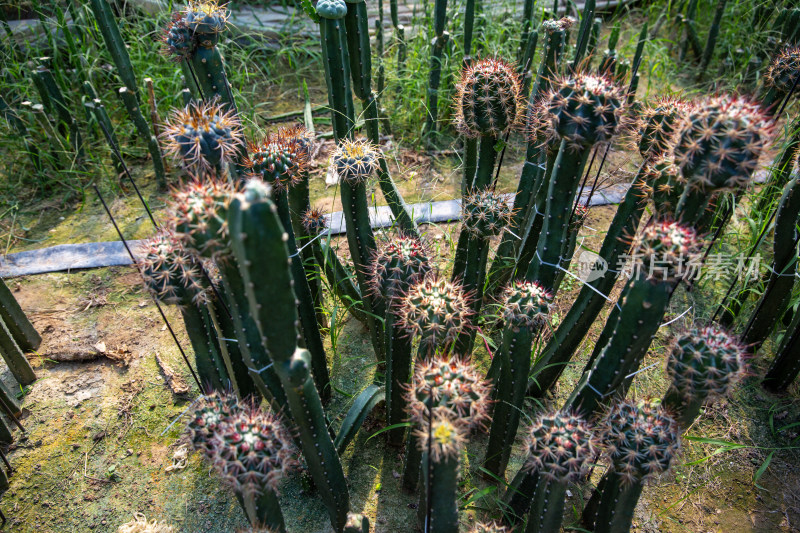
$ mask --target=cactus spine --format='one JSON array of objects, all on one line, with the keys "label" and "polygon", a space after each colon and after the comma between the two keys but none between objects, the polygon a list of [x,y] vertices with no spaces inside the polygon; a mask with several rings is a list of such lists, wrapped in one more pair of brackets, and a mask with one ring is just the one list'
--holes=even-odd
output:
[{"label": "cactus spine", "polygon": [[[349,494],[340,460],[327,428],[327,423],[319,395],[311,376],[309,352],[297,347],[298,336],[295,297],[290,289],[292,282],[284,233],[270,198],[269,187],[251,180],[246,186],[243,194],[237,195],[230,204],[228,220],[233,251],[243,277],[252,315],[262,336],[262,342],[268,351],[268,358],[255,362],[257,368],[273,365],[286,394],[287,404],[297,429],[304,456],[310,473],[327,508],[335,531],[341,531],[345,525],[349,508]],[[283,269],[275,265],[286,265]]]},{"label": "cactus spine", "polygon": [[506,469],[523,407],[531,361],[531,346],[534,336],[538,335],[540,328],[546,323],[552,298],[548,292],[535,283],[514,281],[504,290],[501,302],[503,319],[505,323],[501,350],[498,356],[502,358],[500,365],[500,375],[495,388],[495,405],[484,467],[495,476],[502,477]]}]

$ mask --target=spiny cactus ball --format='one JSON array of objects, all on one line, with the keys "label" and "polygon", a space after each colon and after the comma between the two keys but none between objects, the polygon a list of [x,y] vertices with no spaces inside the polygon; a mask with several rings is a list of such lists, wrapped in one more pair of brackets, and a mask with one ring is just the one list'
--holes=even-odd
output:
[{"label": "spiny cactus ball", "polygon": [[366,181],[377,169],[379,165],[380,152],[379,149],[366,140],[345,140],[340,142],[333,154],[332,159],[334,168],[339,177],[346,182],[355,185]]},{"label": "spiny cactus ball", "polygon": [[301,219],[302,225],[306,232],[311,236],[316,236],[318,235],[327,229],[327,221],[322,210],[314,208],[310,208],[303,213]]},{"label": "spiny cactus ball", "polygon": [[192,181],[173,191],[169,205],[176,234],[187,250],[200,256],[215,260],[228,252],[228,236],[227,213],[230,202],[237,191],[235,187],[227,182],[219,180],[207,180],[202,182]]},{"label": "spiny cactus ball", "polygon": [[773,129],[772,123],[759,106],[743,98],[726,95],[708,98],[696,103],[686,114],[674,152],[675,159],[681,169],[689,187],[709,193],[717,190],[738,188],[748,183],[762,153],[771,138]]},{"label": "spiny cactus ball", "polygon": [[329,19],[339,19],[344,17],[347,12],[347,5],[345,0],[319,0],[316,5],[316,12],[321,17]]},{"label": "spiny cactus ball", "polygon": [[430,353],[438,349],[446,351],[455,340],[457,336],[469,327],[472,314],[470,294],[465,293],[461,285],[430,275],[421,281],[411,286],[398,303],[397,312],[400,326],[411,336],[420,336],[420,348]]},{"label": "spiny cactus ball", "polygon": [[406,291],[409,287],[422,279],[430,270],[430,266],[425,249],[419,239],[403,236],[399,236],[382,243],[374,253],[370,266],[369,277],[372,291],[392,301]]},{"label": "spiny cactus ball", "polygon": [[288,135],[288,130],[280,130],[276,133],[270,133],[259,143],[249,143],[248,150],[251,155],[244,161],[244,166],[248,168],[250,173],[264,180],[277,190],[284,190],[300,181],[308,161],[307,150],[296,141],[294,137]]},{"label": "spiny cactus ball", "polygon": [[673,213],[677,205],[663,206],[657,204],[663,200],[675,196],[676,192],[683,189],[685,182],[672,156],[668,155],[662,155],[645,162],[644,165],[645,181],[643,185],[643,191],[648,199],[652,199],[658,211],[666,213]]},{"label": "spiny cactus ball", "polygon": [[191,443],[195,449],[203,452],[208,458],[212,458],[215,452],[217,444],[214,439],[218,431],[227,424],[233,412],[239,408],[238,401],[235,395],[213,392],[200,398],[187,425],[187,429]]},{"label": "spiny cactus ball", "polygon": [[438,463],[447,459],[457,459],[466,441],[465,430],[462,422],[445,413],[435,413],[430,423],[426,420],[412,433],[416,438],[418,450],[425,452],[430,451],[431,462]]},{"label": "spiny cactus ball", "polygon": [[464,200],[462,205],[464,230],[480,238],[487,239],[500,233],[509,224],[512,214],[512,209],[502,196],[488,190],[482,190],[468,195]]},{"label": "spiny cactus ball", "polygon": [[205,103],[191,103],[184,108],[172,112],[161,135],[166,152],[189,167],[212,168],[222,163],[231,161],[238,149],[244,143],[239,120],[235,114],[216,101]]},{"label": "spiny cactus ball", "polygon": [[148,290],[161,300],[170,303],[178,303],[181,299],[181,293],[186,293],[194,299],[200,300],[205,297],[205,293],[200,272],[195,261],[184,249],[182,244],[172,230],[161,230],[156,235],[142,243],[139,251],[142,258],[137,262]]},{"label": "spiny cactus ball", "polygon": [[209,38],[213,38],[224,30],[226,26],[228,15],[227,9],[216,0],[190,0],[184,11],[184,18],[187,24],[195,34],[199,34],[202,39]]},{"label": "spiny cactus ball", "polygon": [[697,273],[692,270],[699,267],[699,262],[702,252],[702,240],[697,237],[694,229],[669,221],[661,221],[648,224],[634,242],[634,258],[637,262],[635,268],[650,279],[661,281],[674,281]]},{"label": "spiny cactus ball", "polygon": [[514,280],[504,289],[501,301],[503,320],[516,327],[524,327],[535,328],[543,325],[546,321],[553,298],[552,294],[537,283],[533,282]]},{"label": "spiny cactus ball", "polygon": [[491,58],[477,61],[464,69],[456,89],[456,100],[455,121],[457,129],[466,137],[475,138],[482,136],[500,137],[516,127],[521,119],[523,107],[521,96],[521,84],[515,67],[503,61]]},{"label": "spiny cactus ball", "polygon": [[638,146],[639,152],[645,159],[649,159],[671,153],[680,127],[683,123],[684,115],[690,108],[689,103],[679,98],[667,96],[658,98],[643,109],[639,118],[639,132],[640,140]]},{"label": "spiny cactus ball", "polygon": [[469,533],[507,533],[508,529],[496,522],[477,522],[469,529]]},{"label": "spiny cactus ball", "polygon": [[599,143],[608,142],[620,127],[626,109],[625,90],[608,77],[592,74],[578,73],[568,77],[563,77],[553,80],[551,89],[542,99],[536,111],[532,116],[532,139],[542,135],[551,142],[566,141],[570,149],[576,150]]},{"label": "spiny cactus ball", "polygon": [[407,387],[407,408],[410,420],[418,425],[426,425],[430,411],[458,418],[468,428],[480,427],[488,417],[490,390],[489,384],[471,363],[456,357],[435,357],[416,364],[415,372],[411,382]]},{"label": "spiny cactus ball", "polygon": [[531,426],[526,442],[528,456],[526,464],[528,468],[537,470],[541,475],[558,482],[574,482],[584,476],[595,457],[598,440],[586,420],[568,411],[558,411],[540,416]]},{"label": "spiny cactus ball", "polygon": [[679,390],[684,398],[703,399],[709,400],[726,395],[731,385],[743,377],[747,368],[747,349],[733,336],[715,325],[701,327],[693,327],[676,339],[667,364],[668,373],[672,376],[674,386]]},{"label": "spiny cactus ball", "polygon": [[764,86],[770,88],[775,88],[782,96],[790,93],[800,73],[800,47],[787,47],[780,52],[772,61],[764,78]]},{"label": "spiny cactus ball", "polygon": [[285,138],[291,140],[297,144],[300,150],[304,152],[307,160],[310,160],[312,151],[316,137],[314,132],[310,131],[301,125],[280,128],[279,131]]},{"label": "spiny cactus ball", "polygon": [[161,37],[162,46],[161,50],[162,54],[176,62],[190,59],[194,52],[195,48],[195,42],[193,38],[193,31],[186,22],[183,13],[175,13],[165,29]]},{"label": "spiny cactus ball", "polygon": [[605,450],[612,463],[612,467],[621,477],[626,484],[640,483],[650,477],[666,471],[680,450],[678,423],[657,403],[649,401],[641,401],[637,403],[630,401],[622,401],[611,406],[598,427]]}]

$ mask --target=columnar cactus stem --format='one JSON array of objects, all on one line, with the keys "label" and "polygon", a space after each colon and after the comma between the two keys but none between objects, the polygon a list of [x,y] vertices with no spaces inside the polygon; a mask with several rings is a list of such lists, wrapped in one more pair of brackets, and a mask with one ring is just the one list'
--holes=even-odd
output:
[{"label": "columnar cactus stem", "polygon": [[668,372],[672,378],[672,383],[661,404],[676,420],[679,426],[684,430],[690,426],[697,417],[703,405],[709,404],[717,398],[726,396],[731,386],[737,382],[746,372],[746,347],[722,329],[711,325],[703,327],[695,327],[675,339],[667,365]]},{"label": "columnar cactus stem", "polygon": [[563,517],[566,492],[569,483],[577,481],[588,473],[590,463],[594,460],[598,440],[585,420],[572,414],[558,412],[542,416],[531,427],[527,441],[528,453],[526,468],[539,471],[539,480],[535,491],[525,533],[545,533],[559,531]]},{"label": "columnar cactus stem", "polygon": [[601,483],[603,489],[594,519],[592,531],[603,533],[629,531],[635,508],[643,487],[648,478],[667,471],[680,449],[678,425],[658,404],[645,401],[640,403],[624,402],[612,406],[601,423],[602,439],[612,464]]},{"label": "columnar cactus stem", "polygon": [[437,131],[438,127],[437,123],[438,117],[438,96],[441,79],[441,75],[444,50],[449,41],[450,37],[449,33],[445,31],[447,4],[447,0],[435,0],[434,7],[434,37],[432,42],[431,51],[430,71],[427,92],[427,116],[423,131],[423,136]]},{"label": "columnar cactus stem", "polygon": [[274,206],[270,200],[270,189],[259,182],[250,180],[243,194],[236,196],[230,204],[228,220],[233,251],[245,282],[251,312],[262,336],[262,342],[268,350],[269,359],[256,362],[261,367],[273,364],[286,393],[288,408],[296,425],[308,469],[327,508],[335,531],[343,531],[349,510],[349,494],[341,463],[327,428],[327,422],[318,393],[310,373],[309,352],[298,348],[297,316],[293,292],[289,289],[292,283],[284,234]]},{"label": "columnar cactus stem", "polygon": [[535,283],[523,282],[513,282],[504,290],[501,302],[501,312],[505,325],[500,353],[496,356],[502,358],[500,365],[500,375],[495,388],[495,404],[484,466],[494,476],[502,478],[506,469],[518,427],[520,414],[524,406],[524,401],[531,361],[531,346],[534,336],[538,335],[540,328],[546,323],[550,304],[552,300],[550,294]]},{"label": "columnar cactus stem", "polygon": [[695,265],[700,256],[701,246],[693,230],[671,223],[660,222],[649,225],[637,239],[634,256],[637,260],[633,275],[624,288],[618,304],[620,308],[614,321],[610,318],[605,329],[613,332],[599,354],[572,393],[566,404],[587,417],[591,417],[621,388],[625,386],[630,374],[636,372],[660,325],[675,284],[690,273],[687,268]]},{"label": "columnar cactus stem", "polygon": [[350,61],[347,43],[344,18],[347,13],[347,6],[344,0],[322,0],[316,4],[316,11],[320,18],[320,31],[328,94],[329,105],[331,109],[334,138],[339,141],[352,136],[352,129],[354,125],[354,107],[351,89],[350,72]]},{"label": "columnar cactus stem", "polygon": [[796,312],[789,326],[784,333],[784,337],[778,349],[770,367],[764,378],[762,383],[765,388],[776,393],[785,392],[789,386],[797,377],[800,372],[800,313]]},{"label": "columnar cactus stem", "polygon": [[599,255],[609,267],[601,276],[587,283],[581,290],[577,298],[536,360],[530,373],[533,377],[528,389],[528,394],[536,398],[540,398],[553,387],[584,337],[606,303],[604,296],[610,293],[618,278],[620,259],[630,252],[631,244],[621,237],[635,234],[646,205],[644,191],[646,176],[643,164],[616,212],[601,246]]},{"label": "columnar cactus stem", "polygon": [[41,343],[41,337],[29,320],[4,281],[0,278],[0,317],[7,326],[18,346],[25,352],[37,350]]},{"label": "columnar cactus stem", "polygon": [[440,414],[429,421],[426,428],[415,432],[418,447],[422,452],[423,490],[420,494],[418,509],[419,526],[425,531],[434,531],[444,533],[459,533],[457,494],[460,457],[465,440],[462,429],[456,421],[445,415]]}]

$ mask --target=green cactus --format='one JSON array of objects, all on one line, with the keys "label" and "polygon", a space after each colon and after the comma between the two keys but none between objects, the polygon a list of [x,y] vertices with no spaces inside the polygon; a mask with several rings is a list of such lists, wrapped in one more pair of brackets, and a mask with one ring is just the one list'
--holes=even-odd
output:
[{"label": "green cactus", "polygon": [[673,222],[655,222],[647,226],[636,240],[634,251],[633,275],[624,288],[618,304],[619,312],[607,322],[603,333],[612,332],[588,371],[584,375],[565,404],[589,418],[599,410],[614,393],[626,385],[630,375],[636,372],[659,328],[675,284],[690,273],[692,267],[699,259],[702,245],[693,230]]},{"label": "green cactus", "polygon": [[[283,231],[274,206],[270,200],[269,187],[257,181],[250,180],[242,193],[230,202],[228,221],[233,251],[244,281],[251,312],[268,353],[254,363],[258,369],[273,365],[286,394],[287,406],[297,430],[308,469],[327,508],[335,531],[341,531],[345,525],[349,508],[349,493],[338,454],[328,431],[326,417],[310,371],[310,357],[308,351],[296,347],[299,336],[296,328],[297,318],[287,249],[282,237]],[[283,268],[275,267],[282,264],[287,266]]]},{"label": "green cactus", "polygon": [[407,411],[413,428],[417,429],[418,433],[409,432],[406,448],[402,485],[405,490],[412,491],[416,489],[418,484],[423,450],[417,446],[418,440],[416,436],[421,432],[426,436],[431,420],[441,418],[458,420],[465,430],[482,426],[488,418],[488,408],[490,393],[489,385],[471,364],[459,358],[444,355],[417,362],[413,378],[407,390]]},{"label": "green cactus", "polygon": [[546,212],[541,234],[545,237],[538,241],[535,259],[531,261],[526,274],[526,279],[540,283],[543,287],[550,289],[554,288],[558,267],[562,262],[562,244],[569,233],[569,224],[576,194],[591,147],[598,143],[608,142],[619,127],[625,108],[622,89],[608,79],[586,74],[577,74],[569,78],[562,78],[554,82],[554,86],[538,111],[536,123],[537,133],[552,142],[560,141],[560,147],[554,161],[546,198]]},{"label": "green cactus", "polygon": [[783,393],[797,377],[800,372],[800,312],[795,312],[792,320],[785,332],[783,339],[767,372],[764,377],[762,383],[765,388],[775,393]]},{"label": "green cactus", "polygon": [[457,495],[460,457],[466,440],[463,429],[456,419],[438,413],[430,419],[424,428],[415,432],[418,448],[422,454],[421,466],[423,474],[423,480],[418,507],[418,517],[419,527],[424,531],[434,531],[444,533],[459,533]]},{"label": "green cactus", "polygon": [[685,187],[680,171],[671,156],[662,156],[648,162],[645,167],[647,175],[646,180],[648,184],[647,191],[648,195],[652,200],[653,207],[657,218],[661,219],[670,218],[675,211]]},{"label": "green cactus", "polygon": [[731,386],[745,374],[747,369],[746,358],[747,352],[746,347],[725,331],[714,325],[700,327],[693,327],[675,339],[667,364],[667,370],[672,379],[672,383],[662,402],[663,407],[674,417],[680,427],[684,429],[688,428],[698,416],[702,406],[710,403],[717,398],[726,396]]},{"label": "green cactus", "polygon": [[450,34],[445,30],[447,6],[447,0],[435,0],[433,11],[434,27],[434,36],[431,48],[430,70],[427,91],[427,110],[426,121],[423,130],[423,137],[437,131],[439,90],[445,48],[450,41]]},{"label": "green cactus", "polygon": [[331,109],[334,137],[338,142],[352,135],[352,129],[355,123],[354,116],[354,107],[351,89],[350,61],[344,19],[348,10],[346,2],[342,0],[320,0],[316,6],[316,11],[320,18],[320,32],[329,103]]},{"label": "green cactus", "polygon": [[227,484],[233,488],[252,526],[268,527],[275,531],[285,533],[286,528],[276,493],[279,480],[296,465],[291,439],[277,417],[253,406],[240,404],[235,397],[227,397],[221,393],[202,397],[187,427],[193,447],[204,455]]},{"label": "green cactus", "polygon": [[583,11],[581,15],[581,22],[577,38],[575,49],[575,54],[572,61],[572,66],[580,66],[588,48],[591,34],[596,4],[595,0],[587,0],[584,5]]},{"label": "green cactus", "polygon": [[564,511],[564,505],[568,484],[584,478],[588,473],[590,465],[594,461],[598,442],[589,425],[584,419],[568,412],[556,412],[540,416],[531,426],[526,441],[528,455],[525,468],[538,472],[539,481],[535,491],[525,533],[555,532],[560,530]]},{"label": "green cactus", "polygon": [[83,160],[85,156],[83,141],[77,122],[74,118],[54,77],[51,70],[43,66],[39,66],[33,73],[34,79],[37,83],[37,88],[41,95],[47,109],[49,101],[49,110],[58,117],[59,131],[65,139],[69,141],[72,148],[79,159]]},{"label": "green cactus", "polygon": [[[412,337],[407,334],[398,315],[399,302],[404,294],[430,271],[429,263],[421,243],[414,238],[400,237],[390,240],[379,247],[371,261],[370,272],[370,284],[373,292],[381,295],[386,302],[386,312],[384,324],[386,363],[386,417],[387,426],[394,426],[402,423],[405,416],[405,405],[403,388],[410,380],[412,364]],[[402,445],[405,428],[401,426],[390,430],[387,436],[389,444],[396,446]]]},{"label": "green cactus", "polygon": [[[471,304],[473,318],[479,317],[482,305],[490,238],[500,234],[508,224],[512,215],[512,210],[502,197],[488,190],[480,190],[464,198],[463,215],[463,232],[467,232],[466,253],[463,270],[453,270],[453,280],[461,280],[465,291],[474,295]],[[470,328],[459,335],[454,346],[455,353],[464,355],[470,355],[476,334],[476,328]]]},{"label": "green cactus", "polygon": [[797,174],[785,189],[779,205],[775,219],[773,258],[769,278],[762,296],[749,320],[741,337],[743,342],[749,346],[752,353],[757,353],[763,343],[768,337],[791,301],[791,295],[797,269],[798,254],[797,247],[800,237],[796,224],[800,213],[800,183]]},{"label": "green cactus", "polygon": [[528,395],[539,398],[554,386],[582,340],[606,303],[605,295],[610,293],[618,278],[621,259],[630,253],[631,243],[622,237],[635,234],[646,206],[644,189],[647,185],[646,165],[642,165],[618,209],[609,227],[598,254],[608,267],[602,275],[584,285],[575,301],[542,351],[538,356],[530,372],[533,378],[528,388]]},{"label": "green cactus", "polygon": [[694,224],[701,218],[713,194],[721,191],[741,188],[749,182],[763,150],[772,135],[772,124],[758,106],[741,97],[717,96],[698,101],[686,114],[685,124],[679,135],[678,141],[674,148],[674,155],[686,182],[686,187],[675,213],[676,219],[685,224]]},{"label": "green cactus", "polygon": [[340,179],[340,190],[344,216],[347,229],[347,241],[359,286],[362,290],[362,295],[367,322],[376,356],[380,362],[385,359],[384,349],[383,328],[381,322],[375,318],[385,316],[385,303],[380,296],[364,292],[363,288],[368,287],[367,274],[370,260],[376,249],[375,239],[370,223],[367,201],[366,180],[379,168],[380,151],[369,142],[344,140],[340,142],[332,157],[332,165]]},{"label": "green cactus", "polygon": [[460,334],[471,327],[472,307],[470,293],[465,293],[463,287],[458,283],[439,278],[434,275],[428,275],[422,280],[411,286],[398,303],[397,308],[398,322],[408,335],[419,339],[417,360],[424,360],[437,354],[446,354],[452,352],[453,344]]},{"label": "green cactus", "polygon": [[641,113],[638,126],[639,136],[638,151],[646,160],[670,154],[675,143],[685,115],[691,108],[689,103],[679,98],[667,96],[658,98],[646,106]]},{"label": "green cactus", "polygon": [[771,113],[777,112],[781,102],[791,93],[800,73],[800,47],[787,47],[774,57],[764,78],[761,100],[761,105]]},{"label": "green cactus", "polygon": [[548,292],[535,283],[514,281],[504,290],[501,302],[501,315],[505,325],[500,353],[495,357],[501,357],[500,368],[500,375],[495,387],[495,404],[484,466],[493,476],[502,477],[506,469],[519,424],[520,413],[523,412],[527,380],[531,362],[531,346],[534,337],[538,335],[541,327],[546,324],[552,298]]},{"label": "green cactus", "polygon": [[590,530],[600,533],[629,531],[636,506],[645,480],[668,470],[680,449],[679,435],[677,423],[656,403],[644,401],[639,403],[623,402],[613,405],[598,427],[611,462],[611,467],[599,484],[602,488],[596,514],[590,517],[584,516],[584,525],[590,522],[594,525]]},{"label": "green cactus", "polygon": [[720,26],[726,5],[728,0],[718,0],[715,11],[714,17],[710,26],[706,44],[704,48],[698,76],[701,77],[708,67],[713,57],[717,39],[719,35]]}]

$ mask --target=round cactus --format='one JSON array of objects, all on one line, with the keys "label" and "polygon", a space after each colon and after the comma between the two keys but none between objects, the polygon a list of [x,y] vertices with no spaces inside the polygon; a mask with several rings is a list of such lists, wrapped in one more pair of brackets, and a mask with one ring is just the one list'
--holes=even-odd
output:
[{"label": "round cactus", "polygon": [[659,281],[673,281],[694,275],[693,268],[699,268],[699,260],[702,254],[702,240],[698,238],[693,229],[671,221],[663,221],[650,223],[643,230],[634,240],[634,258],[636,262],[634,268],[651,279]]},{"label": "round cactus", "polygon": [[515,67],[503,61],[495,59],[485,59],[475,62],[464,69],[456,89],[456,125],[459,131],[467,137],[472,138],[483,136],[491,136],[500,137],[516,127],[522,116],[523,105],[521,95],[521,84]]},{"label": "round cactus", "polygon": [[186,426],[190,440],[195,449],[204,453],[208,458],[212,458],[217,448],[216,436],[218,431],[227,424],[234,411],[239,408],[235,395],[222,394],[215,392],[200,398],[197,406],[194,410],[193,415]]},{"label": "round cactus", "polygon": [[347,3],[343,0],[319,0],[316,5],[316,11],[319,16],[328,19],[339,19],[344,17],[347,13]]},{"label": "round cactus", "polygon": [[667,471],[680,449],[678,426],[675,420],[657,403],[648,401],[634,402],[624,401],[612,405],[598,427],[607,456],[611,461],[613,470],[620,475],[623,482],[627,484],[641,483],[650,477]]},{"label": "round cactus", "polygon": [[400,326],[412,336],[421,336],[420,342],[421,350],[432,351],[440,347],[448,347],[454,342],[458,335],[470,327],[472,312],[470,304],[470,295],[465,293],[460,285],[434,276],[427,276],[425,279],[411,286],[398,304],[397,310]]},{"label": "round cactus", "polygon": [[656,212],[662,217],[670,216],[674,213],[681,194],[684,188],[685,182],[672,156],[663,154],[645,162],[644,170],[645,178],[642,184],[642,190],[647,198],[652,199]]},{"label": "round cactus", "polygon": [[675,159],[687,180],[687,187],[707,193],[744,186],[748,183],[762,153],[770,139],[773,128],[771,122],[760,107],[741,97],[720,96],[708,98],[696,103],[686,114],[674,152]]},{"label": "round cactus", "polygon": [[667,365],[667,369],[673,380],[673,385],[680,393],[683,398],[706,401],[726,395],[730,387],[745,375],[747,366],[746,360],[747,350],[735,337],[715,325],[701,327],[694,327],[676,338]]},{"label": "round cactus", "polygon": [[200,35],[201,39],[212,38],[223,31],[226,27],[228,15],[227,9],[216,0],[190,0],[185,9],[183,16],[188,27],[196,34]]},{"label": "round cactus", "polygon": [[161,135],[166,152],[189,167],[211,168],[225,162],[230,162],[243,142],[240,122],[235,113],[215,101],[207,103],[191,103],[184,108],[172,112]]},{"label": "round cactus", "polygon": [[285,138],[291,140],[299,146],[299,150],[305,154],[307,160],[310,160],[316,137],[314,132],[310,131],[301,125],[297,125],[293,126],[281,128],[278,130]]},{"label": "round cactus", "polygon": [[308,150],[293,135],[293,131],[282,129],[275,133],[269,133],[261,143],[249,143],[248,150],[251,155],[244,161],[244,166],[248,168],[249,172],[265,181],[278,190],[282,190],[296,184],[301,180],[308,161]]},{"label": "round cactus", "polygon": [[430,270],[430,265],[424,247],[418,239],[411,237],[399,236],[384,243],[375,251],[370,268],[370,280],[371,288],[375,294],[379,294],[391,300],[408,290],[410,286],[421,280]]},{"label": "round cactus", "polygon": [[543,97],[537,110],[532,116],[532,140],[542,135],[551,142],[565,140],[572,149],[577,150],[599,143],[608,142],[621,126],[622,118],[626,108],[624,89],[608,78],[600,75],[578,73],[570,77],[564,77],[553,80],[551,90]]},{"label": "round cactus", "polygon": [[503,197],[488,190],[482,190],[468,195],[463,202],[463,221],[465,230],[477,237],[487,239],[500,233],[511,222],[512,210]]},{"label": "round cactus", "polygon": [[466,441],[465,428],[462,422],[445,413],[438,412],[433,415],[430,425],[427,421],[414,431],[414,435],[417,439],[417,448],[422,451],[430,451],[431,460],[436,464],[448,458],[457,459]]},{"label": "round cactus", "polygon": [[148,290],[161,300],[170,303],[180,303],[183,299],[180,293],[186,291],[195,299],[202,299],[206,293],[203,286],[201,274],[194,259],[185,251],[181,242],[171,230],[161,230],[153,237],[142,243],[139,251],[142,258],[137,262]]},{"label": "round cactus", "polygon": [[206,258],[215,259],[228,252],[228,237],[227,214],[228,206],[237,190],[232,184],[218,180],[207,180],[203,182],[193,181],[174,191],[169,204],[176,234],[187,250]]},{"label": "round cactus", "polygon": [[183,13],[175,13],[165,29],[161,37],[162,46],[161,51],[165,56],[177,62],[190,59],[194,52],[196,44],[193,38],[193,31],[186,22],[185,17]]},{"label": "round cactus", "polygon": [[322,210],[315,208],[309,208],[302,215],[301,223],[308,235],[316,236],[328,229],[327,228],[327,221]]},{"label": "round cactus", "polygon": [[417,363],[411,384],[407,386],[407,401],[409,417],[416,425],[427,425],[429,410],[435,415],[439,414],[455,417],[468,428],[480,427],[488,418],[488,410],[490,391],[489,384],[470,363],[454,357],[440,357]]},{"label": "round cactus", "polygon": [[791,92],[800,74],[800,47],[787,47],[773,59],[764,78],[764,86],[771,89],[774,88],[781,95],[785,95]]},{"label": "round cactus", "polygon": [[504,289],[501,301],[503,320],[517,327],[528,327],[532,329],[543,325],[546,321],[553,298],[552,294],[535,282],[515,280]]},{"label": "round cactus", "polygon": [[570,412],[556,412],[540,416],[530,428],[526,442],[528,454],[526,467],[537,471],[548,479],[560,482],[574,482],[584,477],[595,457],[598,440],[588,423],[582,418]]},{"label": "round cactus", "polygon": [[657,99],[642,110],[638,129],[640,138],[638,146],[639,152],[645,159],[649,159],[671,153],[677,138],[678,131],[683,122],[685,113],[690,109],[689,103],[681,99],[667,96]]},{"label": "round cactus", "polygon": [[377,169],[379,164],[380,152],[377,147],[365,140],[343,140],[337,147],[333,154],[332,159],[333,165],[336,172],[341,179],[349,183],[354,184],[365,182]]}]

